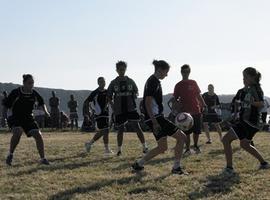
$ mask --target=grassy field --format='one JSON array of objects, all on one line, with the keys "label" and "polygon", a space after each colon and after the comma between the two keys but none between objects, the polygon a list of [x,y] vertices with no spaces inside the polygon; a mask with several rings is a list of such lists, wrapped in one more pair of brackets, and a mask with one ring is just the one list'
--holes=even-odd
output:
[{"label": "grassy field", "polygon": [[[0,183],[0,199],[47,199],[51,200],[56,199],[158,199],[217,199],[221,200],[246,199],[270,199],[270,170],[258,170],[258,162],[238,147],[238,141],[233,142],[235,167],[237,173],[233,176],[224,176],[221,172],[224,166],[224,158],[222,146],[216,133],[212,133],[214,143],[206,146],[204,134],[200,140],[202,154],[193,154],[183,159],[183,167],[189,172],[188,176],[171,175],[170,172],[173,161],[173,152],[169,151],[151,161],[146,165],[144,173],[138,174],[131,173],[130,166],[141,154],[141,147],[135,134],[129,133],[125,135],[124,141],[123,156],[119,157],[114,156],[104,157],[102,139],[96,143],[90,154],[84,153],[84,143],[92,134],[82,134],[78,132],[51,133],[47,132],[43,134],[45,141],[47,158],[51,161],[51,166],[42,166],[38,164],[38,156],[34,141],[23,136],[21,141],[14,155],[14,166],[10,167],[5,166],[5,159],[9,144],[10,134],[0,133],[0,156],[1,160],[0,167],[1,178]],[[257,133],[255,140],[255,144],[265,157],[270,161],[270,133]],[[152,134],[145,134],[150,147],[155,147],[155,142]],[[116,135],[112,132],[110,137],[112,150],[116,150]],[[174,142],[171,138],[169,148],[173,147]]]}]

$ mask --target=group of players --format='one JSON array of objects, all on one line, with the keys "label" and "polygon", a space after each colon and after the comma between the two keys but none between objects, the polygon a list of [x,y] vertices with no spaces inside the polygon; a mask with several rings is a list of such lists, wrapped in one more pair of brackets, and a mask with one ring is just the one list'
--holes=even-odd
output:
[{"label": "group of players", "polygon": [[[255,147],[251,143],[253,137],[260,129],[260,110],[263,105],[263,92],[260,86],[261,75],[255,68],[249,67],[243,70],[243,74],[244,88],[238,101],[240,108],[239,118],[232,120],[231,129],[222,137],[222,131],[219,124],[220,120],[217,113],[220,106],[217,95],[215,94],[213,85],[208,85],[208,92],[202,95],[196,81],[189,79],[191,69],[189,65],[182,65],[181,70],[182,80],[175,85],[173,96],[170,103],[173,112],[169,118],[165,118],[163,111],[163,98],[161,82],[168,74],[170,66],[165,60],[153,60],[154,73],[146,80],[141,108],[141,111],[144,115],[145,123],[150,127],[157,142],[157,146],[153,149],[149,150],[144,137],[143,132],[139,124],[140,119],[140,115],[138,114],[135,101],[138,95],[138,89],[134,81],[126,75],[127,63],[123,61],[116,62],[116,69],[118,76],[109,84],[108,89],[105,89],[105,80],[102,76],[98,78],[98,88],[92,92],[86,100],[95,114],[98,131],[93,138],[85,143],[86,151],[90,152],[93,145],[99,138],[103,137],[105,148],[105,153],[112,153],[109,147],[109,105],[111,106],[115,125],[118,131],[117,136],[117,156],[122,155],[123,135],[126,123],[131,123],[142,145],[143,157],[135,161],[132,167],[133,171],[140,171],[144,169],[144,164],[148,161],[167,150],[168,146],[166,137],[170,136],[175,139],[176,143],[174,149],[175,158],[172,170],[172,174],[186,174],[181,165],[182,154],[190,154],[190,135],[193,133],[194,150],[199,154],[200,150],[198,143],[201,132],[202,116],[204,112],[204,127],[206,131],[208,140],[207,143],[211,143],[208,126],[208,122],[214,122],[223,144],[227,165],[223,171],[233,173],[232,152],[231,142],[236,139],[240,139],[240,146],[246,151],[255,157],[260,163],[260,168],[263,169],[269,168],[269,164],[264,159]],[[32,110],[36,101],[47,116],[49,114],[42,98],[34,89],[34,80],[31,74],[23,75],[23,86],[12,91],[7,98],[5,105],[11,112],[9,115],[8,122],[13,134],[11,140],[9,153],[6,159],[6,164],[12,165],[13,154],[23,132],[29,137],[33,137],[35,139],[42,164],[49,164],[44,154],[44,145],[41,133],[32,115]],[[177,127],[173,122],[173,116],[180,112],[187,112],[191,114],[195,123],[190,130],[184,132]]]}]

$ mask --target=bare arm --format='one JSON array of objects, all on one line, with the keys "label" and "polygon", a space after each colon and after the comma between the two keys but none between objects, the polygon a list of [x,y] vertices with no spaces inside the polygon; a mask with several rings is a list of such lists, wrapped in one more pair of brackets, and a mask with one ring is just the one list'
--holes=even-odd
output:
[{"label": "bare arm", "polygon": [[153,97],[151,96],[147,96],[145,100],[145,104],[147,113],[153,124],[153,130],[154,134],[158,134],[161,128],[152,111],[152,103]]}]

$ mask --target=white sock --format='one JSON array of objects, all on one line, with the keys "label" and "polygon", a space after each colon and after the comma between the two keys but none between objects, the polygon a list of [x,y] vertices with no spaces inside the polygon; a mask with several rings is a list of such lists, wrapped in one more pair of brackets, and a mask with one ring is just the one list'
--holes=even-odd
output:
[{"label": "white sock", "polygon": [[147,147],[147,143],[142,143],[143,149],[146,149]]},{"label": "white sock", "polygon": [[176,168],[180,167],[180,161],[179,160],[175,160],[174,162],[173,169],[178,169]]},{"label": "white sock", "polygon": [[93,145],[95,141],[93,139],[88,142],[90,143],[88,144]]},{"label": "white sock", "polygon": [[122,152],[122,146],[118,146],[118,151]]},{"label": "white sock", "polygon": [[140,165],[138,166],[144,166],[145,161],[144,158],[142,158],[136,162]]},{"label": "white sock", "polygon": [[108,144],[104,144],[105,150],[109,150],[109,145]]}]

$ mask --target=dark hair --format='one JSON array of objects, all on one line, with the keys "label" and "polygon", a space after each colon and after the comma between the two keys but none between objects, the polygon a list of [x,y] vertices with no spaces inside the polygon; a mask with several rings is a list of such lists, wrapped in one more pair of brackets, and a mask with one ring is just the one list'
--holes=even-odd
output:
[{"label": "dark hair", "polygon": [[254,78],[257,84],[260,84],[261,77],[261,73],[254,68],[252,67],[248,67],[244,69],[243,72],[244,73],[245,73],[250,76]]},{"label": "dark hair", "polygon": [[127,63],[124,61],[118,61],[116,64],[116,68],[118,71],[119,67],[124,66],[126,69],[127,67]]},{"label": "dark hair", "polygon": [[155,71],[157,71],[157,69],[168,70],[170,67],[168,63],[166,61],[162,60],[155,60],[151,63],[155,66]]},{"label": "dark hair", "polygon": [[99,82],[101,80],[105,80],[104,77],[98,77],[97,81]]},{"label": "dark hair", "polygon": [[30,79],[34,79],[32,75],[30,74],[24,74],[23,77],[23,82],[25,82]]},{"label": "dark hair", "polygon": [[189,65],[188,64],[184,64],[181,68],[181,72],[185,70],[189,70],[190,72],[191,69]]}]

